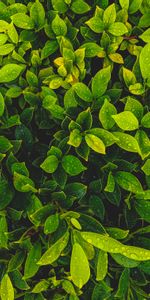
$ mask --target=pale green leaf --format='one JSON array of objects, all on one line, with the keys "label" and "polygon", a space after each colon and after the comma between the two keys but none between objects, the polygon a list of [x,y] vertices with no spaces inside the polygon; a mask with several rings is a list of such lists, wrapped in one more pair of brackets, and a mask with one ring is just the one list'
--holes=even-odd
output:
[{"label": "pale green leaf", "polygon": [[67,26],[64,20],[59,17],[59,15],[55,15],[57,16],[53,19],[52,24],[52,28],[53,32],[57,35],[55,36],[65,36],[67,32]]},{"label": "pale green leaf", "polygon": [[23,67],[19,65],[15,64],[7,64],[1,68],[0,71],[0,83],[10,82],[16,79],[20,74],[23,69]]},{"label": "pale green leaf", "polygon": [[86,170],[86,168],[76,156],[70,155],[65,155],[62,160],[62,166],[66,172],[66,173],[70,175],[75,176],[79,174],[85,170]]},{"label": "pale green leaf", "polygon": [[121,128],[123,130],[127,131],[131,131],[139,128],[139,124],[138,120],[134,114],[132,112],[128,111],[124,111],[120,113],[115,115],[112,115],[112,117],[115,121],[119,128]]},{"label": "pale green leaf", "polygon": [[70,271],[72,280],[75,285],[81,289],[83,286],[84,285],[86,284],[90,277],[90,269],[88,260],[86,255],[82,247],[77,243],[76,242],[73,246],[73,248],[71,256]]},{"label": "pale green leaf", "polygon": [[8,274],[5,274],[3,278],[2,279],[0,288],[0,292],[1,300],[14,300],[14,291],[13,286],[10,279]]},{"label": "pale green leaf", "polygon": [[69,235],[68,230],[64,235],[45,252],[41,258],[38,263],[40,265],[46,265],[51,264],[58,259],[61,254],[61,253],[67,245],[69,237]]},{"label": "pale green leaf", "polygon": [[58,158],[54,155],[49,155],[40,166],[45,172],[50,173],[54,173],[56,170],[58,166]]},{"label": "pale green leaf", "polygon": [[104,103],[100,110],[99,115],[99,119],[102,124],[103,128],[109,130],[107,129],[111,129],[114,126],[115,122],[113,118],[112,119],[112,115],[117,114],[117,111],[114,105],[110,103],[106,98],[104,102]]},{"label": "pale green leaf", "polygon": [[105,93],[109,82],[111,78],[111,70],[110,66],[109,66],[105,68],[100,70],[101,71],[98,71],[92,80],[92,91],[93,95],[95,98],[99,98],[101,96]]},{"label": "pale green leaf", "polygon": [[98,137],[94,135],[90,134],[86,134],[85,139],[86,142],[89,147],[96,152],[101,154],[105,154],[106,153],[105,150],[105,146],[102,140]]},{"label": "pale green leaf", "polygon": [[104,279],[107,274],[108,268],[108,256],[107,252],[102,251],[104,250],[99,250],[97,265],[96,280],[99,281]]},{"label": "pale green leaf", "polygon": [[119,171],[115,174],[115,178],[116,182],[120,185],[119,186],[126,190],[136,194],[137,193],[139,193],[143,191],[143,190],[142,186],[140,182],[136,176],[128,172],[123,171]]},{"label": "pale green leaf", "polygon": [[116,22],[112,24],[111,24],[108,29],[108,30],[112,35],[117,36],[121,36],[127,33],[128,31],[127,27],[122,23],[120,22]]},{"label": "pale green leaf", "polygon": [[34,27],[34,23],[32,19],[33,18],[31,18],[27,15],[23,13],[18,13],[14,14],[11,18],[14,24],[18,27],[24,29],[33,29]]},{"label": "pale green leaf", "polygon": [[146,79],[150,77],[149,68],[150,70],[150,43],[149,43],[143,47],[141,51],[139,60],[141,72],[144,79]]}]

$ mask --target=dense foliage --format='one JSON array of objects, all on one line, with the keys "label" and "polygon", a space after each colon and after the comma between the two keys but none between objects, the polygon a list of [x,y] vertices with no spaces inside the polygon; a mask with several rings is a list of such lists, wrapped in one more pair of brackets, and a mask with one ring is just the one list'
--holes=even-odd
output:
[{"label": "dense foliage", "polygon": [[0,161],[1,165],[0,188],[0,300],[27,300],[102,300],[106,299],[137,300],[150,299],[150,224],[150,117],[149,106],[150,92],[150,0],[118,0],[114,1],[102,0],[37,0],[33,1],[21,0],[0,0]]}]

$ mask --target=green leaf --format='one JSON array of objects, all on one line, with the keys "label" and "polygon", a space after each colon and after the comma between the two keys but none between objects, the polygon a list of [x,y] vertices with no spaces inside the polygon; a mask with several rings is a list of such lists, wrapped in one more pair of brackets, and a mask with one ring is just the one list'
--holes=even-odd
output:
[{"label": "green leaf", "polygon": [[121,148],[127,151],[132,152],[139,153],[139,154],[141,153],[139,145],[136,139],[132,136],[128,134],[121,132],[113,132],[114,136],[119,139],[116,142],[117,145]]},{"label": "green leaf", "polygon": [[104,129],[100,128],[93,128],[91,129],[86,133],[88,133],[92,134],[98,137],[102,140],[106,147],[113,145],[117,140],[118,142],[118,138],[113,135],[114,134]]},{"label": "green leaf", "polygon": [[58,162],[58,158],[54,155],[49,155],[40,166],[45,172],[50,173],[54,173],[56,170],[58,166],[59,160]]},{"label": "green leaf", "polygon": [[98,71],[92,80],[92,91],[93,95],[95,98],[99,98],[101,96],[105,93],[109,82],[111,78],[111,70],[110,66],[109,66],[105,68],[100,70],[101,71]]},{"label": "green leaf", "polygon": [[150,28],[149,28],[145,31],[139,36],[144,42],[149,43],[150,41]]},{"label": "green leaf", "polygon": [[9,25],[10,24],[3,20],[0,20],[0,32],[5,32],[7,29]]},{"label": "green leaf", "polygon": [[7,31],[9,37],[13,43],[17,44],[19,39],[17,31],[15,28],[15,25],[14,27],[13,23],[14,22],[10,23]]},{"label": "green leaf", "polygon": [[91,134],[86,134],[85,136],[85,140],[88,146],[93,150],[98,153],[102,154],[106,154],[105,150],[105,146],[102,140],[96,136]]},{"label": "green leaf", "polygon": [[73,284],[68,280],[63,280],[62,284],[62,288],[68,293],[66,294],[70,294],[70,296],[74,296],[68,299],[70,300],[78,300],[78,296],[77,298],[76,294]]},{"label": "green leaf", "polygon": [[91,195],[89,199],[89,206],[92,211],[93,211],[95,216],[96,216],[102,221],[104,220],[105,212],[105,208],[103,202],[99,197],[95,195]]},{"label": "green leaf", "polygon": [[100,20],[102,19],[96,16],[95,16],[93,17],[86,22],[86,23],[90,28],[90,29],[96,33],[102,33],[104,29],[104,24],[102,20]]},{"label": "green leaf", "polygon": [[107,229],[106,229],[109,235],[116,239],[120,240],[124,239],[128,236],[129,232],[129,230],[124,230],[119,228],[107,227]]},{"label": "green leaf", "polygon": [[14,286],[21,290],[26,290],[30,289],[29,285],[27,283],[22,277],[22,275],[20,271],[18,270],[14,270],[14,271],[10,273],[10,277],[12,281],[13,286]]},{"label": "green leaf", "polygon": [[114,176],[113,177],[111,170],[108,175],[107,182],[106,186],[104,190],[106,192],[110,192],[110,193],[114,192],[115,187],[115,183]]},{"label": "green leaf", "polygon": [[82,199],[85,195],[87,191],[87,186],[81,183],[75,182],[67,184],[66,185],[64,191],[67,195],[74,197],[78,199]]},{"label": "green leaf", "polygon": [[124,62],[123,57],[118,53],[111,53],[110,52],[109,57],[111,60],[112,61],[119,64],[123,64]]},{"label": "green leaf", "polygon": [[70,134],[68,144],[75,147],[79,147],[81,143],[82,139],[82,135],[81,135],[79,130],[78,129],[74,129]]},{"label": "green leaf", "polygon": [[62,151],[57,147],[53,146],[52,145],[50,149],[47,153],[48,157],[50,155],[55,155],[59,160],[62,156]]},{"label": "green leaf", "polygon": [[0,118],[3,114],[5,109],[5,103],[3,95],[2,95],[0,91]]},{"label": "green leaf", "polygon": [[115,22],[116,18],[116,12],[115,3],[114,3],[110,5],[105,9],[103,16],[103,21],[106,28],[107,28],[112,24]]},{"label": "green leaf", "polygon": [[11,272],[17,269],[21,266],[23,262],[25,257],[25,253],[24,252],[19,250],[19,251],[16,252],[14,256],[12,256],[9,262],[8,267],[8,272]]},{"label": "green leaf", "polygon": [[139,10],[143,1],[141,0],[132,0],[129,7],[129,13],[132,14],[133,14]]},{"label": "green leaf", "polygon": [[14,196],[14,193],[10,185],[6,180],[1,178],[0,181],[0,200],[1,198],[0,205],[0,210],[4,209],[12,200]]},{"label": "green leaf", "polygon": [[80,113],[79,114],[76,120],[76,121],[82,128],[82,130],[87,130],[91,128],[92,127],[93,117],[92,119],[92,114],[90,108],[87,108],[87,110],[83,111]]},{"label": "green leaf", "polygon": [[65,185],[67,181],[67,175],[65,171],[62,167],[61,164],[59,164],[57,170],[53,173],[53,177],[57,184],[62,188],[64,188]]},{"label": "green leaf", "polygon": [[1,35],[0,33],[0,45],[4,45],[8,39],[8,36],[6,34],[2,33]]},{"label": "green leaf", "polygon": [[19,65],[15,64],[8,64],[4,66],[0,69],[0,83],[5,83],[10,82],[14,80],[19,76],[23,69],[23,67]]},{"label": "green leaf", "polygon": [[44,232],[45,234],[49,234],[55,232],[59,225],[59,219],[58,214],[56,214],[49,216],[46,220],[44,226]]},{"label": "green leaf", "polygon": [[88,260],[86,255],[82,247],[78,243],[74,243],[71,256],[70,269],[71,277],[74,284],[81,289],[87,282],[89,280],[90,276],[90,269]]},{"label": "green leaf", "polygon": [[34,23],[36,28],[39,29],[40,29],[44,26],[45,22],[45,12],[43,6],[40,2],[39,0],[36,0],[35,3],[34,2],[30,9],[30,13],[31,19],[32,19]]},{"label": "green leaf", "polygon": [[38,79],[36,75],[37,74],[35,74],[32,72],[28,70],[27,69],[26,75],[26,79],[28,83],[31,87],[34,86],[32,87],[37,87],[38,85]]},{"label": "green leaf", "polygon": [[134,85],[130,85],[129,87],[129,91],[133,94],[136,95],[140,95],[144,94],[145,90],[144,86],[140,83],[135,83]]},{"label": "green leaf", "polygon": [[150,159],[147,159],[141,169],[142,169],[144,173],[148,176],[150,175]]},{"label": "green leaf", "polygon": [[85,1],[81,0],[74,0],[71,5],[71,10],[76,14],[82,14],[87,13],[90,9],[90,7]]},{"label": "green leaf", "polygon": [[8,228],[6,217],[2,215],[1,217],[0,215],[0,245],[1,249],[5,249],[4,248],[8,249],[8,244],[7,246],[8,242],[8,238],[7,234]]},{"label": "green leaf", "polygon": [[104,103],[100,110],[99,115],[99,119],[103,127],[103,128],[107,129],[111,129],[114,126],[115,122],[112,117],[112,115],[117,114],[117,111],[114,105],[110,103],[106,98],[104,102]]},{"label": "green leaf", "polygon": [[130,70],[124,67],[123,68],[123,78],[127,87],[129,88],[130,85],[134,85],[136,82],[136,78],[134,73]]},{"label": "green leaf", "polygon": [[129,6],[129,0],[119,0],[119,2],[122,8],[128,10]]},{"label": "green leaf", "polygon": [[31,209],[29,211],[29,218],[32,223],[37,227],[41,225],[45,222],[45,220],[49,215],[50,214],[51,214],[53,210],[53,206],[50,204],[48,204],[44,206],[41,205],[41,203],[38,198],[33,198],[32,196],[32,201],[34,201],[33,206],[33,210],[31,205]]},{"label": "green leaf", "polygon": [[140,182],[137,178],[137,177],[130,173],[128,172],[120,171],[115,174],[115,179],[118,184],[119,184],[119,186],[126,190],[136,194],[137,193],[139,193],[143,191],[142,186]]},{"label": "green leaf", "polygon": [[32,19],[33,18],[31,18],[27,15],[23,13],[17,13],[12,16],[11,17],[12,20],[15,25],[20,28],[25,29],[33,29],[34,27],[34,23]]},{"label": "green leaf", "polygon": [[143,15],[143,17],[142,15],[139,21],[138,26],[143,27],[141,28],[149,27],[150,23],[149,16],[149,12],[145,11]]},{"label": "green leaf", "polygon": [[102,51],[102,48],[97,44],[93,42],[86,42],[88,43],[84,43],[81,47],[81,48],[85,49],[85,57],[94,57],[98,55],[98,53]]},{"label": "green leaf", "polygon": [[143,47],[140,54],[139,60],[141,72],[144,79],[146,79],[150,77],[149,71],[150,65],[150,43],[149,43]]},{"label": "green leaf", "polygon": [[4,300],[14,300],[14,290],[10,279],[8,274],[5,274],[2,279],[1,284],[0,291],[1,299]]},{"label": "green leaf", "polygon": [[102,251],[104,250],[99,250],[97,265],[96,280],[99,281],[103,280],[106,277],[108,269],[108,256],[107,252]]},{"label": "green leaf", "polygon": [[24,273],[24,279],[32,278],[37,272],[39,268],[40,267],[36,264],[39,260],[41,256],[41,244],[40,242],[36,242],[32,247],[28,254],[25,264]]},{"label": "green leaf", "polygon": [[127,33],[128,31],[127,27],[122,23],[120,22],[116,22],[112,24],[111,24],[108,29],[109,33],[110,33],[115,36],[121,36]]},{"label": "green leaf", "polygon": [[14,50],[15,46],[12,44],[6,44],[1,46],[0,47],[0,55],[5,56],[3,55],[7,55]]},{"label": "green leaf", "polygon": [[60,13],[65,13],[67,11],[68,7],[64,0],[52,0],[52,5],[54,9],[55,10],[59,12]]},{"label": "green leaf", "polygon": [[143,112],[144,110],[142,104],[137,100],[129,96],[127,98],[127,102],[126,102],[124,110],[126,111],[130,111],[135,115],[137,119],[141,120],[142,116],[143,116]]},{"label": "green leaf", "polygon": [[135,204],[135,208],[137,212],[144,221],[145,219],[145,221],[150,223],[150,201],[147,201],[139,199],[137,200],[136,200]]},{"label": "green leaf", "polygon": [[52,245],[43,255],[39,261],[38,264],[41,265],[46,265],[51,264],[58,259],[61,254],[61,253],[67,245],[68,243],[69,235],[68,230],[61,238],[57,240],[57,242]]},{"label": "green leaf", "polygon": [[0,136],[0,151],[1,153],[5,153],[12,148],[12,144],[10,142],[6,137],[2,136]]},{"label": "green leaf", "polygon": [[129,280],[130,274],[129,269],[125,268],[120,277],[119,282],[118,289],[115,295],[115,297],[122,299],[120,298],[125,297],[126,294],[128,289],[129,284]]},{"label": "green leaf", "polygon": [[131,259],[128,258],[121,254],[111,254],[112,257],[118,264],[127,268],[134,268],[138,266],[139,264],[139,262],[141,266],[141,263],[138,261]]},{"label": "green leaf", "polygon": [[42,60],[46,58],[52,54],[55,53],[58,48],[58,44],[57,41],[53,40],[55,41],[48,41],[46,42],[44,47],[43,48],[41,52],[41,58]]},{"label": "green leaf", "polygon": [[53,19],[52,24],[52,28],[53,32],[57,35],[55,36],[62,36],[60,35],[65,36],[67,33],[67,26],[63,19],[60,18],[59,15],[55,15],[57,16]]},{"label": "green leaf", "polygon": [[74,218],[71,218],[70,221],[71,223],[76,229],[81,230],[82,228],[78,220]]},{"label": "green leaf", "polygon": [[125,245],[114,239],[108,236],[92,232],[80,232],[81,235],[87,242],[91,244],[97,248],[102,250],[106,252],[113,253],[118,253],[122,254],[127,257],[135,260],[142,261],[149,260],[150,258],[150,250],[133,246],[129,246]]},{"label": "green leaf", "polygon": [[120,113],[115,115],[112,115],[112,117],[115,121],[119,128],[120,127],[122,130],[131,131],[139,128],[139,124],[138,120],[132,112],[128,111],[124,111]]},{"label": "green leaf", "polygon": [[32,291],[33,293],[38,294],[41,292],[46,291],[48,289],[49,285],[50,284],[48,280],[42,279],[44,280],[42,280],[35,285]]},{"label": "green leaf", "polygon": [[87,102],[91,102],[92,100],[92,94],[90,90],[85,84],[80,82],[80,83],[73,84],[75,85],[73,87],[75,91],[78,96],[79,97],[83,100]]},{"label": "green leaf", "polygon": [[140,152],[142,159],[145,159],[150,153],[150,141],[145,131],[141,130],[138,130],[136,133],[135,137],[138,143],[140,148]]},{"label": "green leaf", "polygon": [[141,121],[141,125],[146,128],[150,128],[150,112],[146,113],[143,117]]},{"label": "green leaf", "polygon": [[13,180],[15,189],[20,192],[28,192],[30,191],[35,192],[37,191],[34,186],[34,182],[29,178],[28,177],[23,175],[16,172],[14,172],[14,175]]},{"label": "green leaf", "polygon": [[68,174],[72,176],[75,176],[79,174],[85,170],[86,170],[86,167],[84,166],[83,165],[78,158],[72,155],[65,155],[62,160],[62,166],[66,172]]}]

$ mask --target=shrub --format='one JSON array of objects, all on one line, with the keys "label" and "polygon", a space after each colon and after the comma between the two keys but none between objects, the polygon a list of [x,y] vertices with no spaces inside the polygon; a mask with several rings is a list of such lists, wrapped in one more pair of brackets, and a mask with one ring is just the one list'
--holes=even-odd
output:
[{"label": "shrub", "polygon": [[0,154],[1,167],[0,188],[0,278],[1,282],[0,295],[2,300],[22,299],[27,300],[79,300],[129,299],[137,300],[150,299],[149,289],[150,275],[150,144],[149,136],[150,130],[149,94],[150,82],[150,0],[118,0],[114,1],[102,0],[41,0],[29,1],[1,0],[0,5]]}]

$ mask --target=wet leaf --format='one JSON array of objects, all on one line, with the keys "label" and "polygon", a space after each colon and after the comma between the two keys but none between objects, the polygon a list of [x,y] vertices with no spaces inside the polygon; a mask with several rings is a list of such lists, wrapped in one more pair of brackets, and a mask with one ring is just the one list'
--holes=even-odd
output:
[{"label": "wet leaf", "polygon": [[0,83],[5,83],[10,82],[16,79],[20,74],[23,69],[23,67],[19,65],[15,64],[8,64],[4,66],[0,69]]},{"label": "wet leaf", "polygon": [[58,259],[61,254],[61,253],[67,245],[69,237],[69,235],[68,231],[59,239],[58,239],[56,243],[55,243],[46,251],[38,262],[38,265],[44,265],[51,264]]},{"label": "wet leaf", "polygon": [[140,54],[140,58],[139,60],[141,72],[144,79],[149,78],[149,74],[150,60],[150,44],[148,44],[144,46]]},{"label": "wet leaf", "polygon": [[97,269],[96,278],[97,281],[103,280],[107,274],[108,268],[108,254],[102,250],[99,250],[97,265]]},{"label": "wet leaf", "polygon": [[112,128],[113,127],[115,123],[114,119],[116,119],[112,116],[115,114],[117,114],[117,111],[114,105],[110,103],[106,98],[104,102],[104,103],[100,110],[99,115],[99,119],[102,124],[103,128],[108,130]]},{"label": "wet leaf", "polygon": [[142,186],[140,182],[137,178],[137,177],[130,173],[128,172],[120,171],[115,174],[115,179],[116,181],[120,186],[121,187],[126,190],[134,193],[139,193],[143,191]]},{"label": "wet leaf", "polygon": [[40,242],[38,242],[34,244],[28,254],[25,264],[24,275],[24,279],[27,279],[33,277],[37,272],[39,268],[40,267],[36,264],[41,256],[41,246]]},{"label": "wet leaf", "polygon": [[8,274],[5,274],[3,278],[2,278],[0,290],[1,299],[4,300],[8,299],[10,300],[14,300],[14,290],[10,279]]},{"label": "wet leaf", "polygon": [[76,243],[73,246],[71,257],[70,268],[71,277],[74,284],[81,289],[86,283],[89,279],[90,275],[90,270],[88,260],[84,251],[80,244]]},{"label": "wet leaf", "polygon": [[50,173],[54,173],[56,170],[58,166],[58,162],[59,164],[57,157],[54,155],[49,155],[40,166],[45,172]]},{"label": "wet leaf", "polygon": [[111,66],[107,67],[97,72],[93,79],[92,80],[92,92],[94,97],[97,98],[101,96],[105,93],[106,90],[111,77],[111,71],[110,67]]},{"label": "wet leaf", "polygon": [[96,152],[101,154],[105,154],[105,146],[102,140],[96,136],[91,134],[86,134],[85,139],[86,142],[89,147]]},{"label": "wet leaf", "polygon": [[120,128],[126,131],[131,131],[139,128],[139,124],[137,119],[133,113],[129,111],[125,111],[118,114],[114,115],[112,115],[112,117]]},{"label": "wet leaf", "polygon": [[63,157],[62,162],[62,166],[66,172],[66,173],[70,175],[75,176],[79,174],[85,170],[86,170],[86,167],[84,167],[80,160],[76,157],[72,155],[67,155]]}]

